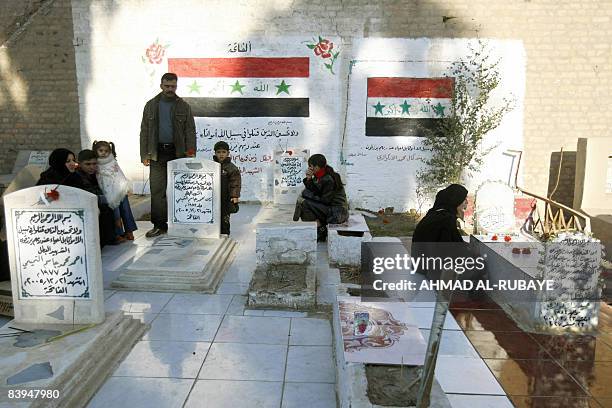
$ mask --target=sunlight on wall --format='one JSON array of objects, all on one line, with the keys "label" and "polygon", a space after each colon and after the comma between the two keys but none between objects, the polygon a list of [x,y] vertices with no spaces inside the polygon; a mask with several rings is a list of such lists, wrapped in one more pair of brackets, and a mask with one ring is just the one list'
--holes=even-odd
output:
[{"label": "sunlight on wall", "polygon": [[27,104],[27,97],[29,88],[26,82],[20,74],[16,73],[14,68],[12,66],[9,56],[5,50],[0,50],[0,71],[1,83],[8,84],[7,92],[0,92],[0,107],[6,106],[9,102],[7,99],[7,93],[10,94],[11,101],[16,108],[23,114],[27,114],[29,111]]}]

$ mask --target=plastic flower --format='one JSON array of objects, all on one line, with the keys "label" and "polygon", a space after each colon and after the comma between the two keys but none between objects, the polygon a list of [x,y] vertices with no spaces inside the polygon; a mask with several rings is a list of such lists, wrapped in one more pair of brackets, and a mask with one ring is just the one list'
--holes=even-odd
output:
[{"label": "plastic flower", "polygon": [[512,236],[507,235],[504,237],[504,241],[506,242],[510,242],[512,238],[510,237]]}]

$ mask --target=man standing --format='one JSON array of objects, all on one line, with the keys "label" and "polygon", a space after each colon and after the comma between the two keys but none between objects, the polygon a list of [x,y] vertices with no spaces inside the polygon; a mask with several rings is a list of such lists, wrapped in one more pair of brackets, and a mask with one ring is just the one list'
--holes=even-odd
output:
[{"label": "man standing", "polygon": [[151,212],[152,229],[146,233],[146,237],[155,237],[167,232],[167,221],[168,217],[166,192],[167,182],[167,162],[179,158],[195,156],[196,142],[195,122],[189,104],[176,95],[177,81],[177,75],[173,73],[167,73],[162,76],[160,87],[162,92],[152,99],[148,101],[144,108],[140,134],[140,151],[142,163],[146,166],[150,166]]}]

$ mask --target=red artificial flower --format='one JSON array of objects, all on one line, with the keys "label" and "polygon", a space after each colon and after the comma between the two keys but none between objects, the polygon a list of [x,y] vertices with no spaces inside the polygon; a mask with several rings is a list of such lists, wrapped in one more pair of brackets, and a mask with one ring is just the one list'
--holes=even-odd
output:
[{"label": "red artificial flower", "polygon": [[496,241],[498,240],[498,236],[497,235],[493,235],[491,238],[491,240]]},{"label": "red artificial flower", "polygon": [[507,235],[504,237],[504,241],[506,242],[510,242],[512,238],[510,237],[512,236]]},{"label": "red artificial flower", "polygon": [[322,40],[316,45],[314,49],[315,55],[319,56],[319,55],[323,58],[328,58],[332,57],[332,55],[329,51],[333,50],[333,43],[328,40],[324,39],[325,40]]},{"label": "red artificial flower", "polygon": [[164,47],[157,43],[155,43],[150,45],[146,51],[146,56],[148,59],[149,63],[154,64],[159,64],[162,62],[165,52]]},{"label": "red artificial flower", "polygon": [[195,149],[193,148],[191,148],[186,151],[186,155],[189,157],[195,157],[196,153]]},{"label": "red artificial flower", "polygon": [[56,186],[56,188],[53,189],[47,192],[46,191],[46,196],[49,201],[55,201],[59,199],[59,193]]}]

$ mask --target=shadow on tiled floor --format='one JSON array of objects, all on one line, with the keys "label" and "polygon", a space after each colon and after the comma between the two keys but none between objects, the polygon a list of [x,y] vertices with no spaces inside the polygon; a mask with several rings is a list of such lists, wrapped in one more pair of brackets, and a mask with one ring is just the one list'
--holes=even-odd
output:
[{"label": "shadow on tiled floor", "polygon": [[522,408],[546,408],[550,407],[569,408],[612,407],[612,388],[610,384],[612,380],[612,307],[602,303],[601,308],[598,335],[545,335],[528,333],[520,329],[506,313],[487,297],[477,300],[472,300],[459,294],[451,303],[451,312],[477,352],[487,365],[515,406]]}]

